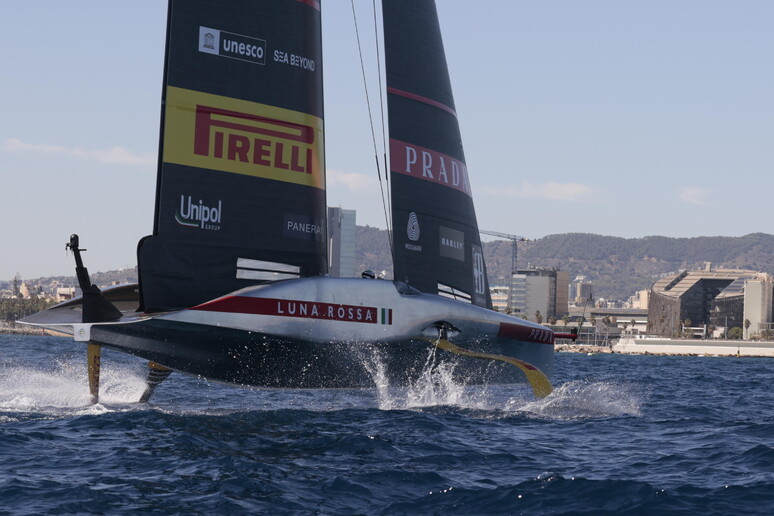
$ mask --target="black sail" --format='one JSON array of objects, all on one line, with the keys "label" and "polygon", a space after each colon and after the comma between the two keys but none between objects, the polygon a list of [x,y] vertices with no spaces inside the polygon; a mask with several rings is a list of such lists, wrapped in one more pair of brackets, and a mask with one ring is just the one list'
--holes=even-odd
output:
[{"label": "black sail", "polygon": [[142,239],[138,247],[141,296],[146,311],[188,307],[270,278],[326,274],[322,72],[320,4],[315,0],[170,0],[162,112],[162,131],[153,236]]},{"label": "black sail", "polygon": [[472,196],[435,4],[433,0],[384,0],[383,9],[389,129],[389,137],[395,277],[422,291],[449,295],[486,307],[492,307]]}]

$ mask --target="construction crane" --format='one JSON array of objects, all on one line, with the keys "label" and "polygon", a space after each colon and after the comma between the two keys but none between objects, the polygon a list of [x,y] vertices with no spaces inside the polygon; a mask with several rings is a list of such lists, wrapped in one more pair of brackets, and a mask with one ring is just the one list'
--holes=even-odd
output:
[{"label": "construction crane", "polygon": [[512,267],[511,271],[514,275],[517,271],[517,242],[524,242],[529,241],[525,237],[497,232],[483,230],[479,230],[479,233],[503,238],[512,240]]},{"label": "construction crane", "polygon": [[507,306],[508,310],[514,310],[514,299],[513,295],[514,287],[514,276],[517,272],[517,243],[527,241],[526,237],[492,231],[479,230],[479,233],[502,238],[508,239],[512,241],[512,261],[511,276],[508,289],[508,295]]}]

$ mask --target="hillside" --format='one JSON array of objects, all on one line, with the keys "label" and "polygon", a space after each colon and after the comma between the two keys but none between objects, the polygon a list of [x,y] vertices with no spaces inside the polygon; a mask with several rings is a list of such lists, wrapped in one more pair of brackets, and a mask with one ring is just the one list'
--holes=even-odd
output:
[{"label": "hillside", "polygon": [[[674,238],[658,236],[630,239],[590,234],[573,233],[554,235],[518,244],[518,267],[523,268],[529,265],[558,268],[567,271],[571,280],[581,274],[594,283],[595,298],[626,299],[638,290],[649,288],[659,276],[680,270],[702,268],[705,262],[712,262],[714,267],[742,268],[774,273],[774,235],[759,233],[738,237],[714,237]],[[390,271],[386,230],[357,227],[357,258],[362,268]],[[510,241],[498,240],[484,243],[484,252],[491,284],[507,284],[507,278],[510,273],[512,246]]]},{"label": "hillside", "polygon": [[[581,274],[593,283],[595,297],[624,300],[639,290],[649,288],[658,277],[684,269],[702,268],[705,262],[712,262],[714,267],[753,269],[774,274],[774,235],[758,233],[737,237],[714,237],[674,238],[655,236],[633,239],[577,233],[552,235],[518,244],[518,265],[521,269],[530,265],[542,267],[556,267],[569,273],[570,281]],[[371,269],[377,272],[385,271],[388,278],[393,276],[387,231],[378,228],[356,226],[356,259],[359,270]],[[511,266],[511,241],[496,240],[484,243],[484,251],[491,285],[506,285]],[[101,285],[137,281],[136,268],[92,274],[92,280]],[[32,281],[39,284],[74,285],[75,276],[43,278]],[[10,282],[0,282],[0,288],[10,288]]]}]

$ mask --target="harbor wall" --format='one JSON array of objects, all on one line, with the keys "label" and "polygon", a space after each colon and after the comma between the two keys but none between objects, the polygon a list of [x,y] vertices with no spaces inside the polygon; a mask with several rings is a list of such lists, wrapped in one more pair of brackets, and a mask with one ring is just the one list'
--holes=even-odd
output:
[{"label": "harbor wall", "polygon": [[646,354],[695,355],[742,356],[774,357],[774,342],[758,342],[735,340],[703,340],[681,339],[651,338],[635,338],[628,337],[619,339],[612,347],[613,353]]}]

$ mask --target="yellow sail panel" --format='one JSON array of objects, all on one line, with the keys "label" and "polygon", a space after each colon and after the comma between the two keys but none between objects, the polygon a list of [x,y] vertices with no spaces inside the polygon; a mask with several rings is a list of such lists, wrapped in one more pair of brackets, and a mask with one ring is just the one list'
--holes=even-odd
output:
[{"label": "yellow sail panel", "polygon": [[322,119],[304,113],[248,101],[169,86],[167,90],[164,135],[164,162],[294,183],[321,189],[325,188],[324,172],[323,123]]}]

